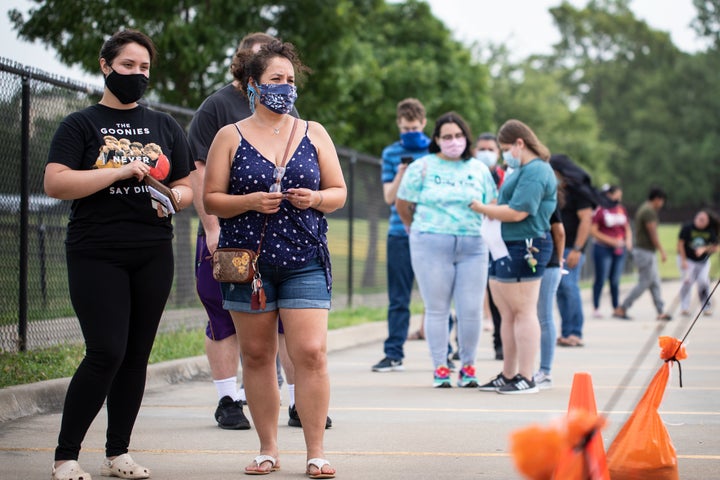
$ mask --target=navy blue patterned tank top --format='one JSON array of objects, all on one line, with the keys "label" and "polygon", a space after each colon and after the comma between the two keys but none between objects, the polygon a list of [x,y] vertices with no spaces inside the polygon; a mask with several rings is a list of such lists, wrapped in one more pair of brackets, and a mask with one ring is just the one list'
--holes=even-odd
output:
[{"label": "navy blue patterned tank top", "polygon": [[[329,276],[329,257],[327,247],[327,222],[323,213],[312,208],[298,210],[288,200],[283,200],[277,213],[269,215],[259,262],[285,268],[298,268],[319,257]],[[264,157],[241,134],[241,140],[231,165],[229,194],[242,195],[260,191],[267,193],[274,182],[273,175],[275,164]],[[320,189],[320,174],[316,148],[308,138],[306,121],[305,133],[298,146],[286,162],[286,170],[281,182],[282,191],[292,188]],[[257,249],[266,215],[256,211],[249,211],[232,218],[220,219],[219,247],[229,247]]]}]

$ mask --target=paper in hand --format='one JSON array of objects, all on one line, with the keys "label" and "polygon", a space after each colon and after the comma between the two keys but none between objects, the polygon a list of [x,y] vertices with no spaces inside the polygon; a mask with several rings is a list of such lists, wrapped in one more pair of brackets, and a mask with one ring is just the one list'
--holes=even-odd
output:
[{"label": "paper in hand", "polygon": [[483,238],[488,247],[493,259],[496,260],[509,256],[508,248],[502,238],[501,227],[501,222],[496,219],[491,219],[487,217],[484,217],[482,222],[480,231]]}]

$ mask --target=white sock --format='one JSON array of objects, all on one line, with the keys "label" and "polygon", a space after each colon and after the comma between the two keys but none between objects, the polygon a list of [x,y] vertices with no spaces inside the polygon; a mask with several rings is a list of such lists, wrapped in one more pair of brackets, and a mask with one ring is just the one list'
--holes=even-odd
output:
[{"label": "white sock", "polygon": [[235,401],[239,400],[238,396],[237,387],[237,376],[233,376],[225,379],[218,380],[214,380],[213,383],[215,384],[219,400],[225,396],[229,396]]},{"label": "white sock", "polygon": [[239,398],[238,399],[244,402],[246,402],[247,401],[244,387],[241,387],[237,393]]},{"label": "white sock", "polygon": [[291,407],[295,405],[295,385],[293,384],[289,384],[289,383],[285,385],[287,385],[289,397],[289,402]]}]

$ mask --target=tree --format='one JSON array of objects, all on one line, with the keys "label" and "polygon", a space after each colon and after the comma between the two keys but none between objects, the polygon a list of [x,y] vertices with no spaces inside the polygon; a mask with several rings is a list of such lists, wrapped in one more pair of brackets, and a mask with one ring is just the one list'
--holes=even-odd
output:
[{"label": "tree", "polygon": [[166,102],[194,108],[223,81],[227,73],[227,58],[245,32],[267,30],[270,24],[263,12],[264,2],[252,2],[189,0],[178,2],[174,0],[157,0],[150,2],[139,0],[112,1],[100,0],[86,0],[82,2],[67,0],[34,0],[40,6],[30,9],[27,20],[18,9],[11,10],[8,15],[20,38],[30,41],[38,40],[55,50],[63,63],[78,66],[91,73],[99,72],[98,58],[100,46],[112,33],[123,28],[139,29],[153,38],[158,50],[158,58],[151,74],[151,87],[159,99]]},{"label": "tree", "polygon": [[697,16],[692,25],[696,32],[702,37],[710,39],[713,43],[716,50],[720,48],[720,0],[693,0],[693,4],[697,11]]}]

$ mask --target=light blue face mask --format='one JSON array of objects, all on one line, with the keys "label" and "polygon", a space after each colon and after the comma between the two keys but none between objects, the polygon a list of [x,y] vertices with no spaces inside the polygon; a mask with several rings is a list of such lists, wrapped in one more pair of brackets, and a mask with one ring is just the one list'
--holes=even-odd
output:
[{"label": "light blue face mask", "polygon": [[490,168],[496,165],[498,158],[496,152],[488,150],[477,151],[476,158],[485,164],[486,166]]},{"label": "light blue face mask", "polygon": [[520,167],[521,165],[521,159],[517,158],[516,158],[511,154],[510,150],[508,150],[503,152],[503,159],[506,165],[511,168],[516,169]]}]

